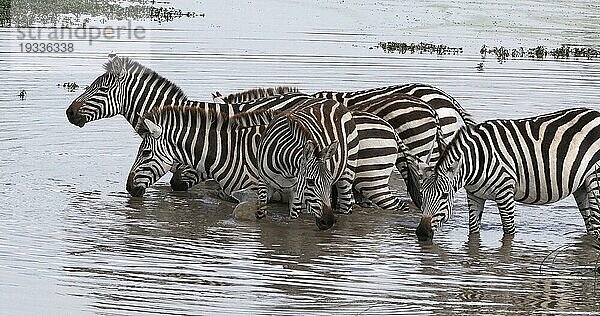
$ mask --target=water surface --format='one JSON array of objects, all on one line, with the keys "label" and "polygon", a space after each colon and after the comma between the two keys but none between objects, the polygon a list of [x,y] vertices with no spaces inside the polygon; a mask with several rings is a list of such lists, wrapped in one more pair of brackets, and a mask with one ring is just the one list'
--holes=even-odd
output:
[{"label": "water surface", "polygon": [[[130,198],[125,190],[125,180],[140,141],[122,116],[95,122],[81,129],[69,124],[63,111],[82,90],[67,91],[57,83],[76,82],[83,87],[99,75],[109,51],[136,59],[177,83],[194,99],[207,99],[212,91],[228,92],[252,87],[292,84],[308,92],[326,89],[347,91],[408,82],[423,82],[438,86],[455,97],[477,120],[523,117],[576,106],[600,109],[600,63],[596,60],[511,60],[501,64],[491,58],[485,59],[483,72],[476,69],[482,44],[512,47],[558,46],[564,43],[600,45],[600,8],[595,1],[523,1],[503,5],[493,1],[443,2],[380,1],[370,5],[357,1],[328,1],[200,2],[174,1],[170,4],[183,10],[205,13],[206,17],[184,18],[161,24],[151,21],[135,21],[147,30],[145,40],[95,41],[75,40],[75,53],[45,54],[20,53],[15,29],[0,29],[0,178],[0,315],[71,314],[127,315],[144,314],[174,315],[223,313],[258,314],[436,314],[600,313],[600,281],[595,273],[599,252],[592,247],[572,197],[550,206],[517,206],[517,233],[512,240],[503,240],[498,212],[492,202],[485,209],[481,236],[468,238],[465,194],[458,195],[455,216],[439,231],[433,244],[419,244],[414,233],[420,214],[356,208],[353,214],[341,217],[331,231],[320,232],[308,216],[290,222],[281,211],[265,222],[243,222],[232,219],[233,204],[218,200],[206,186],[184,193],[171,192],[167,176],[141,199]],[[388,54],[370,47],[387,40],[409,42],[423,41],[465,48],[463,54],[449,56]],[[17,97],[22,88],[28,92],[25,101]],[[392,186],[404,194],[397,178]]]}]

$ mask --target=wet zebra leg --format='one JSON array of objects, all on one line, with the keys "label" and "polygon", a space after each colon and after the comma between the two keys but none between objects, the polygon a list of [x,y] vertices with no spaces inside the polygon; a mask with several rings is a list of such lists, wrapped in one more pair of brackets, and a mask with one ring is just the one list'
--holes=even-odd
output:
[{"label": "wet zebra leg", "polygon": [[515,233],[514,212],[515,201],[514,200],[514,185],[510,184],[501,189],[497,195],[495,200],[498,207],[505,235],[511,235]]},{"label": "wet zebra leg", "polygon": [[354,178],[354,172],[346,171],[335,184],[337,190],[338,198],[338,204],[339,208],[336,210],[339,212],[345,214],[351,213],[352,209],[352,186]]},{"label": "wet zebra leg", "polygon": [[257,191],[258,199],[257,203],[259,208],[257,210],[255,215],[257,219],[260,219],[265,217],[267,213],[267,203],[269,195],[269,189],[265,182],[259,180],[257,187],[258,187]]},{"label": "wet zebra leg", "polygon": [[475,196],[471,193],[467,192],[467,199],[469,211],[469,234],[477,234],[480,232],[481,220],[485,202],[485,200]]},{"label": "wet zebra leg", "polygon": [[584,185],[574,192],[574,196],[585,223],[587,231],[590,235],[594,236],[598,239],[600,239],[600,174],[595,172],[584,181]]}]

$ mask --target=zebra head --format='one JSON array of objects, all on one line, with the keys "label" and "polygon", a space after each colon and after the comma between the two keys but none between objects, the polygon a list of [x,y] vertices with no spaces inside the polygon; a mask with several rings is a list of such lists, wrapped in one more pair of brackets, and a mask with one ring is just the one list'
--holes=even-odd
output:
[{"label": "zebra head", "polygon": [[142,196],[147,188],[153,184],[171,169],[174,162],[173,157],[166,149],[165,140],[162,127],[157,124],[150,119],[141,117],[139,121],[136,130],[143,139],[140,145],[136,159],[130,171],[127,182],[127,191],[133,196]]},{"label": "zebra head", "polygon": [[422,218],[418,226],[416,231],[419,241],[430,241],[433,239],[434,231],[452,215],[454,195],[458,188],[456,184],[458,181],[457,177],[460,176],[461,159],[458,159],[452,163],[439,163],[431,173],[430,175],[426,175],[426,177],[422,184],[422,189],[421,193],[422,199]]},{"label": "zebra head", "polygon": [[294,194],[293,208],[297,210],[306,207],[307,211],[315,216],[317,225],[319,229],[324,230],[328,229],[334,224],[335,220],[331,203],[331,191],[334,179],[332,173],[328,168],[328,161],[336,153],[338,145],[336,140],[321,150],[317,150],[314,143],[309,140],[304,147]]},{"label": "zebra head", "polygon": [[125,94],[120,92],[125,88],[127,71],[124,64],[123,60],[114,54],[110,54],[108,63],[105,66],[106,72],[95,79],[85,90],[82,94],[73,101],[66,111],[67,117],[70,123],[82,127],[88,122],[103,118],[107,118],[122,113],[122,106],[125,101]]}]

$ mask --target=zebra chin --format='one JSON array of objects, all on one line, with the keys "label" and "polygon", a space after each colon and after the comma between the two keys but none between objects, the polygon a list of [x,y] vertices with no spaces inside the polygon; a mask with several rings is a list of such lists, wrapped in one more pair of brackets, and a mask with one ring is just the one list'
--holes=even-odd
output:
[{"label": "zebra chin", "polygon": [[422,218],[416,230],[417,237],[420,242],[428,242],[432,241],[434,235],[434,231],[431,227],[431,217],[422,217]]}]

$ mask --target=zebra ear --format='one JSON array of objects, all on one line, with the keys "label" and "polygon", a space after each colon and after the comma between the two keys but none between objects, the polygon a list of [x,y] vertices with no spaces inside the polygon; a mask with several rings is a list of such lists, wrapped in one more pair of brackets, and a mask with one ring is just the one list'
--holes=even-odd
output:
[{"label": "zebra ear", "polygon": [[226,104],[224,98],[220,92],[216,91],[213,94],[212,92],[212,96],[214,103],[222,104]]},{"label": "zebra ear", "polygon": [[162,127],[161,127],[155,123],[148,119],[146,119],[142,117],[140,121],[136,130],[140,136],[144,137],[147,132],[152,138],[159,139],[162,134]]},{"label": "zebra ear", "polygon": [[338,141],[333,141],[332,143],[321,150],[319,154],[320,159],[324,161],[329,160],[334,155],[337,150],[339,143]]},{"label": "zebra ear", "polygon": [[445,171],[444,169],[445,174],[448,178],[453,179],[457,172],[462,160],[462,158],[459,158],[449,166],[448,167]]},{"label": "zebra ear", "polygon": [[308,140],[305,144],[303,150],[303,158],[304,160],[308,160],[315,157],[315,147],[314,143],[310,140]]},{"label": "zebra ear", "polygon": [[118,56],[114,53],[110,53],[108,56],[108,70],[112,73],[119,76],[119,77],[123,77],[126,73],[126,72],[123,60]]}]

